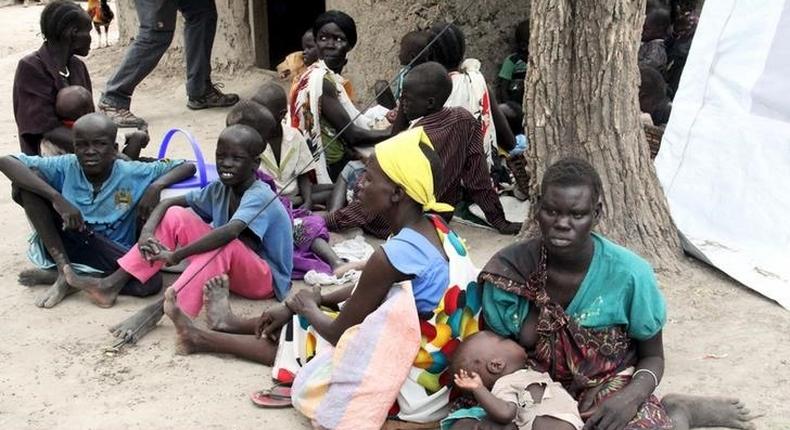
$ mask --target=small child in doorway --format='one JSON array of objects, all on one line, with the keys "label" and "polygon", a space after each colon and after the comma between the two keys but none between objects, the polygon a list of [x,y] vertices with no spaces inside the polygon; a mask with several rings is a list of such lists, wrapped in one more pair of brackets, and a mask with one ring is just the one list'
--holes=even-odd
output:
[{"label": "small child in doorway", "polygon": [[285,57],[284,61],[276,66],[276,70],[280,78],[284,80],[289,79],[293,85],[298,81],[305,69],[314,63],[318,60],[318,53],[312,29],[312,28],[305,31],[301,39],[302,51],[293,52]]},{"label": "small child in doorway", "polygon": [[[519,344],[512,340],[501,337],[492,332],[484,331],[471,336],[461,343],[454,353],[450,367],[454,380],[455,386],[472,394],[486,414],[488,420],[504,425],[514,423],[519,430],[530,430],[536,420],[551,420],[557,429],[580,430],[583,425],[577,403],[559,383],[553,381],[548,374],[538,372],[527,367],[527,353]],[[451,425],[452,415],[449,420],[442,421],[442,428]]]}]

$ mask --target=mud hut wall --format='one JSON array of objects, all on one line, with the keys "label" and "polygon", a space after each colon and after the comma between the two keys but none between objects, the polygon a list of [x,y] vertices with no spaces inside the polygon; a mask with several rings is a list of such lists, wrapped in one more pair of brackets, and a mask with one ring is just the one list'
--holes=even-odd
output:
[{"label": "mud hut wall", "polygon": [[504,57],[510,54],[514,44],[513,37],[516,25],[530,16],[529,0],[472,0],[473,4],[466,9],[469,0],[417,0],[407,1],[385,0],[327,0],[327,9],[339,9],[352,15],[357,23],[359,39],[357,46],[351,52],[344,76],[352,80],[359,98],[364,101],[370,98],[370,89],[377,79],[391,80],[400,67],[397,58],[400,40],[403,35],[412,30],[425,29],[438,20],[455,20],[465,33],[467,46],[466,56],[479,59],[482,63],[483,71],[492,84]]},{"label": "mud hut wall", "polygon": [[[249,13],[250,7],[248,1],[228,0],[215,0],[218,13],[218,23],[214,46],[212,52],[212,67],[217,70],[234,70],[247,67],[255,63]],[[117,9],[120,43],[124,45],[129,44],[136,35],[138,28],[138,20],[133,0],[118,0],[114,5]],[[184,41],[183,32],[184,20],[179,12],[173,42],[160,63],[166,67],[174,73],[184,73]]]}]

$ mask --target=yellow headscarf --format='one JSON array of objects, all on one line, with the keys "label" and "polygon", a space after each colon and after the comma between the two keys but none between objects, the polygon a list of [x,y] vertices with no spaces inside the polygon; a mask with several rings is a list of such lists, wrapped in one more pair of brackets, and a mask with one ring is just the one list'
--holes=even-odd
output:
[{"label": "yellow headscarf", "polygon": [[430,163],[420,148],[420,142],[433,149],[433,145],[421,126],[403,132],[380,143],[375,146],[375,152],[376,158],[384,173],[394,182],[404,189],[408,196],[423,206],[423,211],[450,212],[454,210],[453,206],[436,201],[433,177]]}]

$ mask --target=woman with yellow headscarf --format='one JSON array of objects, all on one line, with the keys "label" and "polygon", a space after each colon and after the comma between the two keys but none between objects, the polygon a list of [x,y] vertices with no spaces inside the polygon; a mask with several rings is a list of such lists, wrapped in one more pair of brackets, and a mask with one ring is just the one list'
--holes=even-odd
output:
[{"label": "woman with yellow headscarf", "polygon": [[200,339],[200,345],[190,344],[189,352],[232,353],[272,367],[273,378],[284,385],[294,384],[292,390],[281,386],[253,393],[252,402],[262,407],[294,406],[311,420],[316,428],[337,429],[380,429],[389,412],[403,420],[421,422],[438,421],[447,414],[449,375],[444,375],[452,351],[463,338],[477,331],[481,289],[476,284],[477,270],[470,261],[463,243],[434,212],[451,212],[453,207],[436,201],[433,188],[441,176],[439,160],[422,128],[414,128],[377,145],[362,183],[360,197],[371,210],[387,218],[395,233],[367,261],[357,285],[329,293],[314,289],[303,289],[282,303],[268,309],[253,324],[258,336],[242,336],[206,331],[197,334],[195,326],[181,327],[179,332],[185,340]]}]

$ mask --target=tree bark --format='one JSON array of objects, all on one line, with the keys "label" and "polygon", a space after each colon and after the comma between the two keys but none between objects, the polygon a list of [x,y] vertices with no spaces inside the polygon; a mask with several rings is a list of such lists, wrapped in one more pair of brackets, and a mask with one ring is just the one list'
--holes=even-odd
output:
[{"label": "tree bark", "polygon": [[588,160],[600,174],[604,189],[604,216],[598,229],[610,239],[631,249],[650,260],[657,268],[675,270],[681,251],[677,230],[669,214],[665,196],[656,175],[639,117],[638,98],[639,73],[637,56],[645,8],[645,0],[613,0],[602,2],[567,0],[533,0],[531,12],[531,35],[528,74],[526,79],[525,112],[529,138],[528,165],[534,179],[531,195],[539,195],[539,181],[548,166],[563,157],[572,156]]}]

